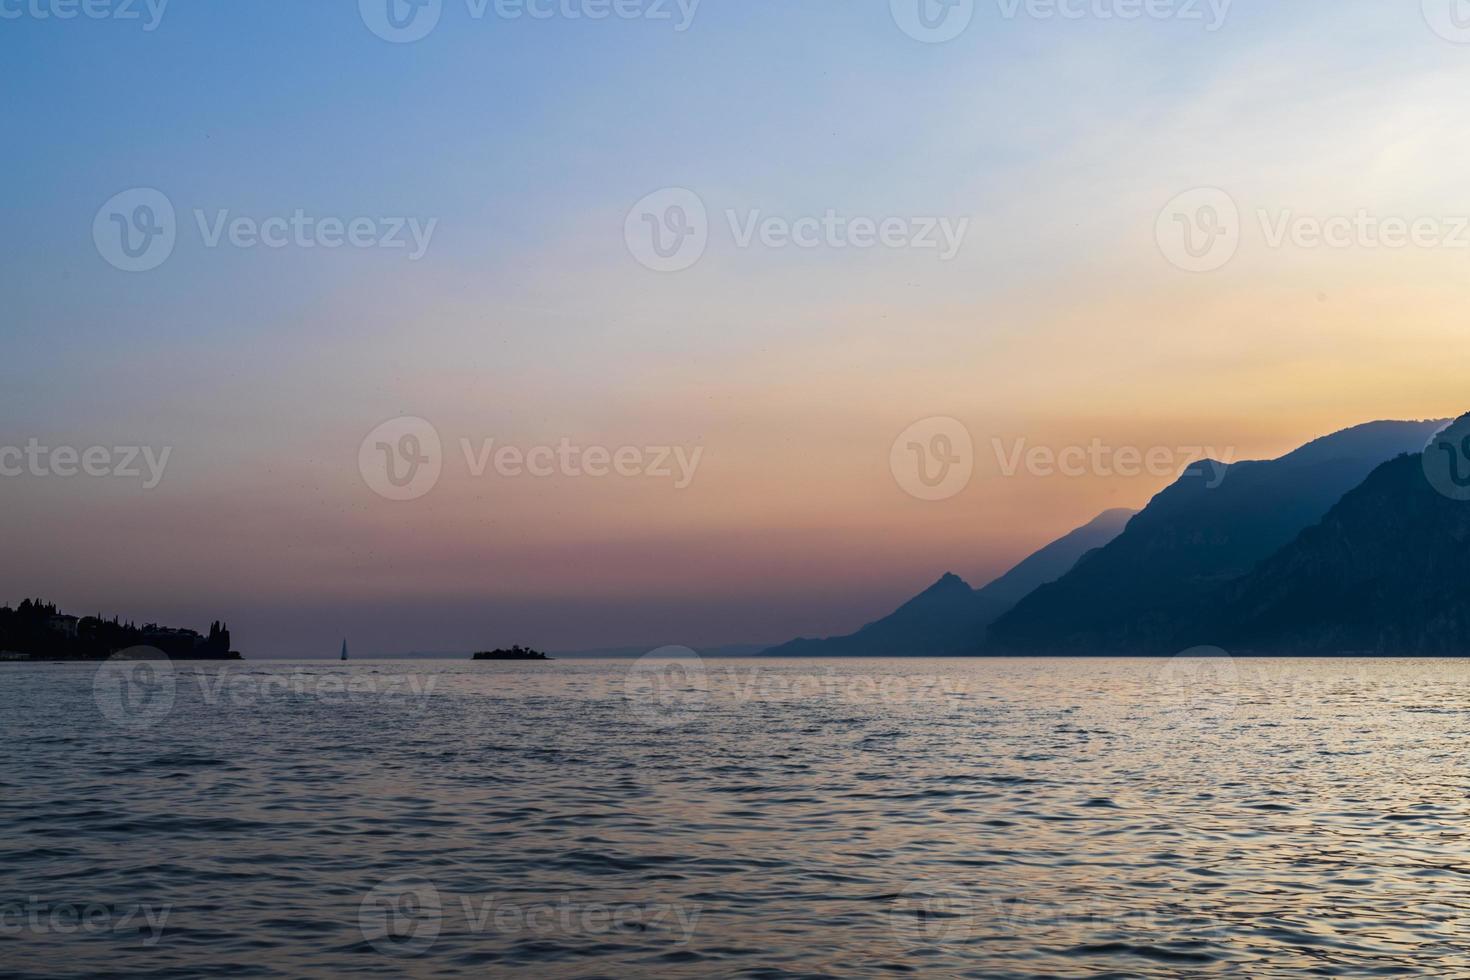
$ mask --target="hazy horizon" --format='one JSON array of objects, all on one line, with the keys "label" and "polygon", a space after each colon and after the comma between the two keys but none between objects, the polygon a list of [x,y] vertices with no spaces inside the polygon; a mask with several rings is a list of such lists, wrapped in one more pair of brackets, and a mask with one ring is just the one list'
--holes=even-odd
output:
[{"label": "hazy horizon", "polygon": [[[236,635],[253,637],[247,655],[252,659],[336,659],[344,632],[355,658],[392,659],[398,656],[451,657],[513,642],[527,642],[555,653],[604,655],[611,650],[647,652],[669,645],[693,647],[708,655],[711,648],[773,645],[795,637],[843,634],[892,611],[895,606],[947,574],[958,574],[973,587],[983,586],[1041,547],[1112,509],[1141,510],[1152,495],[1175,479],[1168,475],[1136,502],[1116,502],[1006,556],[972,555],[955,567],[920,569],[893,590],[819,595],[814,605],[799,595],[771,595],[762,609],[764,623],[782,623],[771,636],[740,635],[740,622],[722,616],[718,597],[685,594],[647,597],[633,604],[614,596],[594,598],[548,596],[534,600],[452,595],[394,597],[365,604],[346,600],[303,608],[282,602],[255,608],[237,599],[226,613],[186,604],[172,604],[142,595],[128,608],[68,603],[51,594],[26,593],[0,598],[0,605],[13,605],[26,597],[58,602],[64,612],[193,626],[224,617]],[[706,613],[700,625],[714,624],[709,630],[672,630],[665,636],[645,636],[648,611],[681,619],[696,609]],[[1235,446],[1209,446],[1228,462],[1276,458],[1330,432],[1319,432],[1267,453],[1239,455]],[[507,621],[545,624],[520,632],[502,624]],[[590,636],[591,642],[545,640],[546,636]],[[1146,475],[1132,478],[1111,477],[1116,483],[1152,483]],[[810,630],[804,626],[824,614],[829,625]],[[570,616],[574,621],[569,631],[553,627]],[[819,554],[810,559],[814,568],[832,557]],[[987,455],[983,447],[976,447],[977,468]],[[598,643],[600,636],[630,638]],[[323,619],[324,609],[336,617],[330,624]],[[1052,474],[1063,485],[1076,480]],[[437,644],[422,637],[443,637]]]}]

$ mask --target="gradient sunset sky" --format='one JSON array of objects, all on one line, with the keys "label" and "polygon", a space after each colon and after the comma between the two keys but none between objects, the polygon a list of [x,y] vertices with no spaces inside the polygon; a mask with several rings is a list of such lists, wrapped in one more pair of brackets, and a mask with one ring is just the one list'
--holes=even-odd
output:
[{"label": "gradient sunset sky", "polygon": [[[39,594],[68,609],[197,626],[225,617],[247,657],[330,654],[344,634],[360,652],[469,649],[518,641],[551,649],[768,642],[851,630],[952,570],[978,585],[1107,507],[1141,507],[1170,477],[1004,475],[993,445],[1210,447],[1237,458],[1269,458],[1331,431],[1372,419],[1442,417],[1470,412],[1470,247],[1270,247],[1257,214],[1454,220],[1470,214],[1470,45],[1454,43],[1417,2],[1235,2],[1216,31],[1195,20],[1009,17],[991,0],[955,40],[927,44],[900,31],[887,1],[704,0],[684,32],[669,21],[474,18],[463,0],[445,0],[439,26],[417,43],[388,43],[367,28],[356,2],[174,3],[152,31],[123,20],[0,19],[5,154],[0,445],[172,447],[163,481],[24,475],[0,478],[0,604]],[[931,250],[740,247],[726,223],[729,210],[767,215],[968,218],[964,247],[948,262]],[[421,260],[399,250],[206,247],[193,212],[237,216],[410,217],[438,223]],[[656,478],[470,475],[460,443],[678,446],[703,450],[691,485]],[[404,415],[428,419],[443,439],[443,476],[417,500],[383,500],[359,472],[359,445],[378,424]],[[152,272],[120,272],[93,245],[93,221],[106,201],[129,188],[157,188],[178,210],[175,252]],[[645,269],[625,242],[625,218],[645,194],[689,188],[709,207],[708,251],[684,272]],[[1202,186],[1224,190],[1241,212],[1239,252],[1211,273],[1180,270],[1155,238],[1161,211],[1179,194]],[[939,502],[907,494],[890,469],[890,446],[914,422],[939,415],[960,420],[974,438],[974,478]]]}]

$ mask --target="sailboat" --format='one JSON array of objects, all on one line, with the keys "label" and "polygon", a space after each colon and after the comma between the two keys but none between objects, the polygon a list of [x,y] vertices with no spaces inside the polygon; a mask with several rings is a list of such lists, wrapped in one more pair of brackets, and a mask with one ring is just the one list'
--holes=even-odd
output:
[{"label": "sailboat", "polygon": [[340,661],[348,661],[349,657],[347,644],[345,638],[344,638],[341,649],[340,657]]}]

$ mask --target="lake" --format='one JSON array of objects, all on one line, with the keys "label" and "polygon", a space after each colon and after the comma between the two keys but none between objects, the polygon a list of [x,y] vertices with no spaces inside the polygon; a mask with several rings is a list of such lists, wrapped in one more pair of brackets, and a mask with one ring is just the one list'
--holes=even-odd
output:
[{"label": "lake", "polygon": [[1204,650],[1172,659],[704,660],[672,650],[645,661],[0,664],[0,958],[5,976],[646,976],[849,977],[918,973],[973,977],[1470,975],[1470,774],[1470,661],[1247,660]]}]

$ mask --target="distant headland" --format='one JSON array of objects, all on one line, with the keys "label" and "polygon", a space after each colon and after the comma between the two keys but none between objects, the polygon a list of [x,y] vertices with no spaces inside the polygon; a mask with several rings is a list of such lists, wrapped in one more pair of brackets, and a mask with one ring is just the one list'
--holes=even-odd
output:
[{"label": "distant headland", "polygon": [[1470,413],[1456,419],[1384,420],[1358,425],[1315,439],[1276,459],[1191,463],[1138,513],[1112,510],[1047,546],[979,590],[950,573],[888,615],[845,635],[793,640],[764,652],[774,656],[1170,656],[1207,645],[1235,656],[1466,656],[1470,650]]},{"label": "distant headland", "polygon": [[478,652],[473,655],[472,659],[478,661],[543,661],[551,659],[545,653],[516,645],[508,649],[497,649],[493,651]]},{"label": "distant headland", "polygon": [[101,615],[80,617],[62,614],[55,604],[26,598],[17,608],[0,607],[0,661],[101,661],[120,651],[138,647],[153,647],[173,660],[240,660],[242,655],[231,649],[230,631],[223,622],[212,622],[207,635],[188,629],[168,627],[152,623],[139,627],[131,622],[124,623],[117,617],[107,621]]}]

